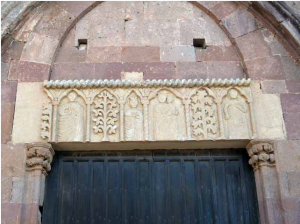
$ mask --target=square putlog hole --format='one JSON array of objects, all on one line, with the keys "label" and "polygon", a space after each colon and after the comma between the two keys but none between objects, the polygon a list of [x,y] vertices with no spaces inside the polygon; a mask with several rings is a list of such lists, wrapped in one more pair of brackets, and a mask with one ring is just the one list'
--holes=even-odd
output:
[{"label": "square putlog hole", "polygon": [[206,43],[204,38],[194,38],[193,41],[193,45],[195,48],[199,48],[206,49]]}]

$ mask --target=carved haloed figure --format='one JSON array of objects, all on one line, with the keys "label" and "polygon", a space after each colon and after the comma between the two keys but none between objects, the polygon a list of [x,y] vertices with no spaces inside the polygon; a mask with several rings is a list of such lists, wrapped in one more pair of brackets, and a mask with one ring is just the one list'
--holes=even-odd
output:
[{"label": "carved haloed figure", "polygon": [[76,100],[78,96],[76,92],[72,92],[67,95],[69,102],[61,106],[59,113],[60,117],[59,118],[59,127],[58,140],[61,141],[83,141],[84,129],[84,110],[83,108]]},{"label": "carved haloed figure", "polygon": [[132,94],[129,98],[129,105],[130,109],[128,109],[125,113],[125,136],[126,140],[131,141],[138,141],[143,140],[143,116],[142,112],[138,107],[139,104],[138,97]]},{"label": "carved haloed figure", "polygon": [[228,138],[232,138],[239,139],[245,139],[249,138],[249,129],[247,119],[247,106],[243,99],[240,96],[239,92],[235,89],[230,89],[228,92],[228,99],[226,103],[224,104],[224,108],[225,118],[227,122],[227,136]]}]

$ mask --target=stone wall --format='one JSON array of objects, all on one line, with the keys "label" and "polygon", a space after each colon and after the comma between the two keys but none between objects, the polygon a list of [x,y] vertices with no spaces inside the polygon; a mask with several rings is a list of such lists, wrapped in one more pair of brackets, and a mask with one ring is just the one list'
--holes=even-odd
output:
[{"label": "stone wall", "polygon": [[[1,67],[2,105],[1,137],[2,149],[2,218],[5,223],[33,223],[33,219],[38,219],[37,213],[39,201],[34,196],[35,176],[29,176],[25,170],[26,150],[25,143],[44,141],[39,136],[43,102],[47,98],[41,85],[44,80],[69,79],[121,79],[121,72],[143,72],[144,79],[249,78],[253,80],[252,88],[258,132],[260,138],[275,140],[276,170],[279,188],[278,196],[270,195],[272,206],[279,207],[282,212],[285,224],[299,222],[300,196],[299,186],[300,172],[299,162],[300,153],[300,70],[290,53],[284,48],[279,39],[266,28],[264,22],[256,19],[247,7],[234,2],[200,2],[192,4],[187,2],[95,2],[55,2],[42,4],[38,10],[32,12],[20,29],[12,35],[14,40],[2,56]],[[192,38],[204,38],[207,45],[206,49],[194,48]],[[82,40],[87,39],[87,50],[78,50],[78,39]]]}]

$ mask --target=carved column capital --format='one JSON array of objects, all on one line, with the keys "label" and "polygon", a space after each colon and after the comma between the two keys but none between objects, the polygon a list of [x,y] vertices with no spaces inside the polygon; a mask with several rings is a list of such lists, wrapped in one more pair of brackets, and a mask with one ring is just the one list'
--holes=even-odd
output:
[{"label": "carved column capital", "polygon": [[28,144],[27,145],[27,156],[26,163],[27,169],[28,171],[35,170],[40,170],[45,174],[47,173],[46,172],[51,170],[51,163],[53,159],[53,157],[55,153],[51,145],[52,144],[44,143],[30,143]]},{"label": "carved column capital", "polygon": [[249,163],[253,168],[255,170],[263,166],[275,166],[275,164],[274,145],[272,141],[266,140],[253,140],[246,146],[249,156],[251,157],[249,161]]}]

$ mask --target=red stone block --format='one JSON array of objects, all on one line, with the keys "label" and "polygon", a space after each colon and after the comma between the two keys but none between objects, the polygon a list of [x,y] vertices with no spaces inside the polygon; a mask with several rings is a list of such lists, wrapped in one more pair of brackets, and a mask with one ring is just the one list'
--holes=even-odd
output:
[{"label": "red stone block", "polygon": [[254,80],[283,80],[285,79],[285,75],[281,64],[279,56],[272,56],[270,57],[262,58],[246,61],[245,61],[248,71],[249,77],[253,79]]},{"label": "red stone block", "polygon": [[120,47],[112,47],[108,46],[110,47],[89,47],[87,51],[87,57],[86,62],[92,62],[96,63],[107,62],[121,62],[121,56],[122,48]]},{"label": "red stone block", "polygon": [[300,113],[286,113],[285,115],[284,113],[284,118],[287,134],[289,140],[295,140],[300,139]]},{"label": "red stone block", "polygon": [[249,33],[240,37],[236,39],[237,44],[243,56],[245,61],[254,59],[259,58],[271,56],[271,50],[268,44],[264,39],[264,37],[261,30],[257,30],[257,31]]},{"label": "red stone block", "polygon": [[158,47],[141,47],[129,46],[127,47],[122,47],[122,61],[125,62],[159,62],[160,60],[160,48]]},{"label": "red stone block", "polygon": [[57,1],[54,3],[58,5],[62,8],[72,14],[76,17],[78,16],[86,10],[87,10],[97,4],[95,4],[95,1]]},{"label": "red stone block", "polygon": [[294,81],[286,80],[286,84],[288,92],[293,93],[300,93],[300,81]]},{"label": "red stone block", "polygon": [[8,49],[5,53],[1,58],[2,61],[5,62],[9,62],[11,60],[19,60],[21,56],[25,43],[17,41],[13,41],[11,45],[10,45]]},{"label": "red stone block", "polygon": [[43,82],[44,80],[48,80],[49,76],[50,69],[50,65],[46,64],[39,63],[33,62],[24,61],[20,61],[18,67],[17,72],[18,80],[21,82]]},{"label": "red stone block", "polygon": [[245,74],[243,73],[243,69],[240,63],[238,62],[206,62],[207,66],[207,68],[208,78],[212,79],[213,78],[245,78]]},{"label": "red stone block", "polygon": [[202,62],[177,62],[176,65],[176,78],[179,79],[206,79],[207,77],[207,64]]},{"label": "red stone block", "polygon": [[227,2],[223,1],[225,2],[201,2],[201,4],[202,4],[207,8],[220,20],[234,12],[238,8],[238,4],[234,2]]},{"label": "red stone block", "polygon": [[300,66],[290,57],[286,57],[282,56],[284,57],[280,57],[281,63],[282,64],[285,75],[286,80],[295,80],[300,81]]},{"label": "red stone block", "polygon": [[94,79],[96,78],[95,73],[95,64],[93,63],[54,63],[54,65],[52,69],[50,79],[53,80],[59,80],[78,79]]},{"label": "red stone block", "polygon": [[225,47],[227,46],[207,46],[207,48],[205,49],[196,49],[195,54],[196,52],[196,61],[238,61],[240,60],[237,53],[234,48],[233,46]]},{"label": "red stone block", "polygon": [[83,50],[80,50],[74,46],[72,47],[61,47],[59,50],[55,59],[55,62],[71,62],[82,63],[86,61],[86,59],[87,51]]},{"label": "red stone block", "polygon": [[13,121],[15,105],[14,103],[3,103],[2,101],[1,108],[1,143],[6,143],[10,141],[11,141],[12,129],[13,125]]},{"label": "red stone block", "polygon": [[173,79],[175,76],[175,63],[155,62],[151,62],[147,63],[145,62],[142,62],[138,63],[100,63],[96,64],[95,70],[97,79],[120,79],[121,75],[121,72],[143,72],[144,74],[144,79]]},{"label": "red stone block", "polygon": [[2,81],[1,84],[1,102],[4,103],[14,103],[16,100],[17,85],[18,83],[14,81]]},{"label": "red stone block", "polygon": [[8,79],[8,75],[9,71],[10,63],[7,63],[1,62],[1,80],[6,80]]},{"label": "red stone block", "polygon": [[282,108],[284,113],[300,113],[300,94],[294,94],[289,93],[285,94],[281,94],[281,100]]}]

